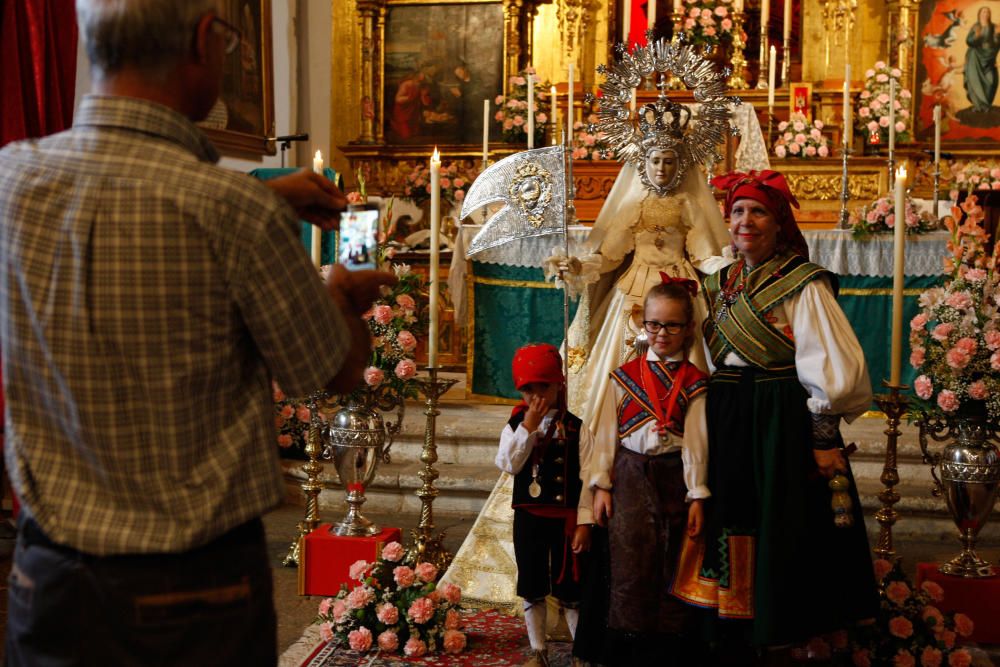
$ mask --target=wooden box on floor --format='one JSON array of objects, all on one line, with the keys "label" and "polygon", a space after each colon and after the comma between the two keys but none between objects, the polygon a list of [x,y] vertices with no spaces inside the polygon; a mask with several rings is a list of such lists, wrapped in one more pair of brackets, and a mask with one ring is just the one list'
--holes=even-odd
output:
[{"label": "wooden box on floor", "polygon": [[337,536],[329,531],[331,524],[327,523],[321,525],[305,537],[298,572],[298,595],[335,596],[339,591],[342,583],[349,583],[349,567],[358,560],[375,561],[380,554],[383,546],[389,542],[402,540],[400,528],[385,527],[379,535],[368,537],[359,537]]}]

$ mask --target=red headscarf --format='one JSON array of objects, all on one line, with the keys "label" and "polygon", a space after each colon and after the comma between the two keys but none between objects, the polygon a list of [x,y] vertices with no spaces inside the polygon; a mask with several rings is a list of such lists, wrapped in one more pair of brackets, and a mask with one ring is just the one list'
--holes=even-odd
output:
[{"label": "red headscarf", "polygon": [[799,203],[791,192],[783,175],[773,170],[765,170],[746,173],[734,172],[713,178],[712,185],[721,190],[726,190],[725,209],[726,218],[730,216],[733,203],[740,199],[752,199],[764,205],[774,217],[780,228],[783,239],[792,251],[808,260],[808,247],[796,222],[791,207],[799,208]]}]

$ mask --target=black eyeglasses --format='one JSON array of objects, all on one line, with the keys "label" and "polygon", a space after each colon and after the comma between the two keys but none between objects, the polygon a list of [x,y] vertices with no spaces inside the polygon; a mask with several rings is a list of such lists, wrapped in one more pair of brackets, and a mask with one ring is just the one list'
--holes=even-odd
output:
[{"label": "black eyeglasses", "polygon": [[665,330],[668,334],[673,335],[679,334],[688,326],[688,322],[679,323],[677,322],[661,322],[653,320],[643,321],[644,329],[651,334],[656,334],[663,330]]},{"label": "black eyeglasses", "polygon": [[234,53],[241,43],[242,35],[238,29],[216,15],[211,22],[213,26],[218,26],[217,31],[225,40],[225,44],[224,51],[226,55]]}]

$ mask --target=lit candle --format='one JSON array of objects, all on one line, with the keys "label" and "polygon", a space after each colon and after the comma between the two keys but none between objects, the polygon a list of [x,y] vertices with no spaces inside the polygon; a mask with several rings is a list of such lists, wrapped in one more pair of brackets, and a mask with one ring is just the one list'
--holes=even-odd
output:
[{"label": "lit candle", "polygon": [[[941,106],[939,104],[934,107],[933,115],[934,127],[934,162],[936,168],[940,161],[940,149],[941,137],[940,133],[941,117]],[[935,210],[934,214],[936,217],[937,213]]]},{"label": "lit candle", "polygon": [[892,329],[890,385],[899,386],[902,358],[903,310],[904,268],[905,211],[904,207],[906,171],[905,165],[900,165],[896,172],[895,183],[894,257],[894,264],[892,306]]},{"label": "lit candle", "polygon": [[439,276],[440,218],[440,171],[441,161],[437,147],[435,147],[430,163],[431,204],[430,211],[430,258],[429,303],[428,356],[428,367],[437,368],[438,334],[439,317],[438,308]]},{"label": "lit candle", "polygon": [[655,24],[656,16],[656,0],[648,0],[647,9],[648,16],[647,17],[647,26],[648,30],[653,30]]},{"label": "lit candle", "polygon": [[776,60],[776,50],[774,45],[771,45],[769,50],[768,77],[768,102],[769,112],[773,109],[775,97],[775,82]]},{"label": "lit candle", "polygon": [[765,37],[766,40],[767,31],[769,23],[770,11],[770,0],[762,0],[761,7],[761,12],[760,19],[762,28],[761,29],[762,33]]},{"label": "lit candle", "polygon": [[850,75],[851,67],[848,62],[845,66],[845,72],[843,88],[843,112],[842,116],[843,122],[843,144],[846,148],[851,142],[851,122],[850,85]]},{"label": "lit candle", "polygon": [[889,107],[889,150],[891,153],[894,149],[895,141],[895,103],[896,95],[895,78],[890,78],[890,89],[888,105]]},{"label": "lit candle", "polygon": [[550,100],[552,100],[551,104],[552,108],[552,118],[549,118],[549,122],[552,123],[552,140],[553,146],[556,142],[556,134],[559,133],[555,130],[559,127],[556,123],[556,87],[552,86],[549,90]]},{"label": "lit candle", "polygon": [[[734,5],[734,9],[736,13],[742,13],[744,8],[743,0],[735,0]],[[678,12],[680,11],[679,7],[674,10]]]},{"label": "lit candle", "polygon": [[574,110],[574,63],[570,62],[568,70],[568,91],[567,114],[567,138],[570,143],[567,145],[572,145],[573,138]]},{"label": "lit candle", "polygon": [[792,5],[791,0],[785,0],[784,4],[783,23],[783,43],[788,44],[790,40],[792,17],[791,9]]},{"label": "lit candle", "polygon": [[527,140],[527,147],[529,151],[534,148],[534,85],[534,76],[530,74],[527,77]]},{"label": "lit candle", "polygon": [[482,163],[484,170],[488,162],[488,155],[489,151],[488,147],[489,135],[489,127],[490,103],[489,99],[484,99],[483,104],[483,130],[482,153]]},{"label": "lit candle", "polygon": [[[321,266],[322,229],[314,224],[311,231],[311,257],[314,264],[317,267]],[[324,167],[324,162],[320,150],[316,150],[313,161],[313,171],[323,177]]]},{"label": "lit candle", "polygon": [[624,5],[622,28],[622,41],[628,49],[629,44],[632,0],[625,0]]}]

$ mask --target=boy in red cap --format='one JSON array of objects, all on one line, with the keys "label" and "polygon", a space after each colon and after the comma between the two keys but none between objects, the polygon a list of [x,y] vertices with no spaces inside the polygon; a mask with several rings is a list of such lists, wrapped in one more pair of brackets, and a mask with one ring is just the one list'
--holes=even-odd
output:
[{"label": "boy in red cap", "polygon": [[515,408],[501,435],[496,462],[500,469],[515,476],[512,503],[514,509],[513,540],[518,571],[517,594],[524,599],[525,619],[532,652],[526,667],[548,667],[545,632],[546,610],[545,597],[551,593],[563,606],[571,634],[575,637],[580,596],[578,555],[589,549],[592,518],[592,498],[581,471],[587,468],[593,446],[592,436],[579,419],[567,411],[563,362],[557,349],[550,344],[529,344],[516,351],[512,364],[515,385],[524,400]]}]

